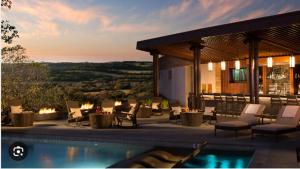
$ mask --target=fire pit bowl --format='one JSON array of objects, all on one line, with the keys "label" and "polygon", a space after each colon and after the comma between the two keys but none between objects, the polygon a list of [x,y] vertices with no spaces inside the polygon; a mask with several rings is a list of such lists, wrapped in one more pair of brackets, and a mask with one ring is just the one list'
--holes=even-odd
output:
[{"label": "fire pit bowl", "polygon": [[44,108],[42,109],[37,113],[34,114],[34,120],[37,121],[55,120],[58,118],[58,112],[55,111],[55,109],[50,109]]}]

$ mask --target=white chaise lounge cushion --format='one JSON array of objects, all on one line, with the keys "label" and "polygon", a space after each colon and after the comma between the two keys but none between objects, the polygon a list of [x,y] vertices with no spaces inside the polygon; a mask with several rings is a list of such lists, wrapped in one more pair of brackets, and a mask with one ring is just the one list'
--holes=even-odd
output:
[{"label": "white chaise lounge cushion", "polygon": [[152,105],[152,109],[157,110],[159,109],[158,105],[159,107],[159,103],[153,102]]},{"label": "white chaise lounge cushion", "polygon": [[[276,123],[279,124],[295,126],[298,126],[299,125],[300,115],[300,106],[293,106],[293,109],[298,109],[297,111],[293,113],[290,113],[295,110],[292,110],[291,108],[287,108],[292,106],[291,105],[287,106],[283,106],[279,112],[279,114],[277,116]],[[285,111],[287,114],[285,116],[289,116],[288,117],[284,117],[283,113],[284,115]],[[291,111],[289,113],[288,112],[290,109]],[[294,116],[295,117],[290,117],[290,116]],[[295,115],[293,114],[295,113]]]},{"label": "white chaise lounge cushion", "polygon": [[204,115],[208,115],[212,116],[213,114],[214,109],[215,111],[215,107],[205,107],[204,114]]},{"label": "white chaise lounge cushion", "polygon": [[249,104],[246,110],[245,109],[245,114],[257,114],[259,110],[261,105],[257,104]]},{"label": "white chaise lounge cushion", "polygon": [[170,108],[174,111],[174,115],[180,115],[181,111],[182,113],[182,108],[179,106],[175,106],[177,107],[172,107]]},{"label": "white chaise lounge cushion", "polygon": [[17,106],[11,106],[11,113],[22,113],[23,110],[21,105]]},{"label": "white chaise lounge cushion", "polygon": [[287,106],[286,106],[282,115],[282,117],[288,118],[292,118],[296,117],[297,112],[299,108],[299,106],[295,106],[289,105]]},{"label": "white chaise lounge cushion", "polygon": [[254,115],[257,115],[262,114],[265,108],[265,106],[260,104],[248,104],[244,109],[240,117],[239,116],[239,120],[247,122],[250,125],[254,125],[258,123],[259,118]]},{"label": "white chaise lounge cushion", "polygon": [[296,126],[282,124],[272,123],[273,124],[257,125],[252,127],[252,129],[256,130],[267,131],[274,131],[274,132],[283,130],[294,129],[295,127]]},{"label": "white chaise lounge cushion", "polygon": [[70,111],[73,113],[72,116],[74,118],[82,117],[81,109],[79,108],[70,108]]}]

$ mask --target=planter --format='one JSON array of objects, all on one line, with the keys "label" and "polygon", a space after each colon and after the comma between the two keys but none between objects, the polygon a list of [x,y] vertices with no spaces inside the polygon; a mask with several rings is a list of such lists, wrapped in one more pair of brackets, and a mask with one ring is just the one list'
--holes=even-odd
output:
[{"label": "planter", "polygon": [[91,128],[95,129],[108,128],[112,127],[113,115],[111,114],[104,114],[96,113],[92,113],[90,114],[89,115],[89,119]]},{"label": "planter", "polygon": [[43,121],[52,120],[56,120],[58,117],[58,112],[52,112],[54,113],[41,114],[35,113],[34,116],[34,120],[37,121]]},{"label": "planter", "polygon": [[33,123],[34,113],[29,111],[25,111],[27,112],[17,113],[12,113],[11,115],[12,119],[12,123],[14,127],[24,127],[33,126]]},{"label": "planter", "polygon": [[150,118],[152,114],[152,108],[144,107],[140,107],[137,113],[137,118]]},{"label": "planter", "polygon": [[187,126],[200,126],[202,124],[203,120],[203,113],[199,112],[183,112],[180,114],[182,121],[182,125]]}]

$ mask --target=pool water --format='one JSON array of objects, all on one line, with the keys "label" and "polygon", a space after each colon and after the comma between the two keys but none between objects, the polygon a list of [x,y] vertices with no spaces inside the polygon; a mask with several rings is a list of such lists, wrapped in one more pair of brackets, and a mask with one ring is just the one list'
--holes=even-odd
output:
[{"label": "pool water", "polygon": [[[70,141],[53,141],[44,139],[44,140],[25,139],[25,140],[16,139],[8,137],[2,137],[2,144],[1,146],[2,150],[1,152],[2,168],[105,168],[122,160],[130,158],[149,149],[150,148],[133,145],[114,143],[109,143]],[[24,160],[20,161],[16,161],[10,158],[8,154],[9,145],[16,141],[20,141],[26,144],[28,148],[28,155]]]},{"label": "pool water", "polygon": [[245,152],[231,151],[233,152],[228,151],[224,151],[218,150],[220,151],[212,150],[214,151],[209,150],[205,151],[204,152],[196,156],[186,163],[184,164],[183,168],[248,168],[250,162],[253,154],[253,152]]}]

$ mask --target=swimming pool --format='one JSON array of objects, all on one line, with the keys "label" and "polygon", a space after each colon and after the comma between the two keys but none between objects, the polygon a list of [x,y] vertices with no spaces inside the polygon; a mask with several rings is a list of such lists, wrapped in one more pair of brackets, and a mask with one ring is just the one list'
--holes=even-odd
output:
[{"label": "swimming pool", "polygon": [[[2,150],[1,152],[2,168],[105,168],[122,160],[130,158],[137,154],[145,151],[150,148],[134,145],[114,143],[85,142],[83,141],[66,141],[56,140],[56,141],[44,139],[18,139],[10,137],[2,137],[2,144],[1,146]],[[21,161],[16,161],[10,158],[8,154],[9,145],[16,141],[20,141],[26,144],[28,148],[28,154],[26,158]]]},{"label": "swimming pool", "polygon": [[232,151],[212,150],[205,150],[201,153],[190,160],[184,164],[183,168],[248,168],[249,165],[253,155],[253,151],[244,152],[236,151]]}]

